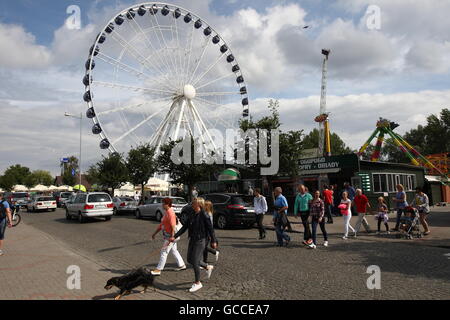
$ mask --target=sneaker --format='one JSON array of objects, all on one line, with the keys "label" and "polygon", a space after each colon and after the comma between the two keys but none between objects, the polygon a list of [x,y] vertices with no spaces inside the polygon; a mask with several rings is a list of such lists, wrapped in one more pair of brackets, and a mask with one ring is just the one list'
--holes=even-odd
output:
[{"label": "sneaker", "polygon": [[287,246],[289,245],[290,241],[291,240],[286,240],[284,244],[284,246],[288,247]]},{"label": "sneaker", "polygon": [[316,249],[316,245],[313,243],[309,245],[308,244],[308,248],[312,249]]},{"label": "sneaker", "polygon": [[179,271],[186,270],[187,269],[186,265],[179,267],[174,270]]},{"label": "sneaker", "polygon": [[155,276],[160,276],[161,275],[161,271],[157,269],[153,270],[152,269],[151,274]]},{"label": "sneaker", "polygon": [[219,257],[219,251],[216,251],[215,257],[216,263],[218,261]]},{"label": "sneaker", "polygon": [[326,247],[328,247],[328,241],[324,241],[324,244],[322,244]]},{"label": "sneaker", "polygon": [[342,238],[343,240],[347,240],[349,238],[347,236],[343,236]]},{"label": "sneaker", "polygon": [[207,275],[208,280],[211,276],[212,272],[214,268],[214,266],[210,265],[208,265],[206,269]]},{"label": "sneaker", "polygon": [[304,240],[302,243],[307,246],[310,246],[312,242],[312,240],[307,240],[309,241]]},{"label": "sneaker", "polygon": [[357,233],[355,232],[353,236],[355,238],[357,238]]},{"label": "sneaker", "polygon": [[190,289],[189,288],[189,292],[191,292],[192,293],[197,291],[203,287],[204,286],[200,283],[196,284],[198,283],[194,283]]}]

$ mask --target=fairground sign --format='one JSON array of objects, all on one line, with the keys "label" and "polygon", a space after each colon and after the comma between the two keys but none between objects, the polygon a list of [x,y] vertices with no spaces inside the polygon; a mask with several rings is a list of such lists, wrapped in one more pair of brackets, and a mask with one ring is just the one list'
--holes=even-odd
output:
[{"label": "fairground sign", "polygon": [[358,158],[356,154],[349,154],[345,155],[333,156],[327,157],[323,157],[304,159],[300,159],[299,162],[300,172],[304,174],[312,173],[329,172],[338,172],[342,170],[347,168],[352,169],[355,171],[359,171],[359,162]]}]

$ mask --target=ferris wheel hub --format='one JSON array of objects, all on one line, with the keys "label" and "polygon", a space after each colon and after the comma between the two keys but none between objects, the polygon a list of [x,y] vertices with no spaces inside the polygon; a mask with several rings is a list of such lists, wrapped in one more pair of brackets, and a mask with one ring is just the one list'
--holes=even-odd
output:
[{"label": "ferris wheel hub", "polygon": [[194,99],[196,95],[196,91],[194,87],[192,85],[188,84],[186,85],[185,85],[183,90],[183,94],[185,98],[190,100]]}]

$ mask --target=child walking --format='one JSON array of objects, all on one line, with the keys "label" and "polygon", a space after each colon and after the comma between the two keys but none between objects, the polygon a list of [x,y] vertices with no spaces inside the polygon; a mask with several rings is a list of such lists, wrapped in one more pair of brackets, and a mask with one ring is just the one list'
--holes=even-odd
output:
[{"label": "child walking", "polygon": [[[207,263],[208,253],[211,253],[216,256],[215,257],[216,262],[218,261],[219,253],[219,251],[215,249],[212,249],[208,244],[210,243],[207,243],[205,249],[203,253],[203,259],[205,263]],[[213,224],[213,205],[211,201],[205,201],[205,205],[204,209],[207,214],[208,214],[211,220],[212,226]]]},{"label": "child walking", "polygon": [[377,215],[374,217],[376,217],[378,229],[377,230],[377,234],[380,234],[380,230],[381,222],[384,221],[384,223],[386,230],[386,234],[389,234],[388,217],[388,210],[387,206],[383,197],[379,197],[378,200]]}]

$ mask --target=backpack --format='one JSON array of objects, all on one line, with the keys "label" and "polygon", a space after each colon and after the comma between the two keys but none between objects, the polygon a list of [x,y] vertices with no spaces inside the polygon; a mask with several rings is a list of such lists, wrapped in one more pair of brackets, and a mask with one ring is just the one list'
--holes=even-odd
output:
[{"label": "backpack", "polygon": [[0,220],[5,219],[7,217],[6,210],[6,205],[5,207],[4,202],[8,202],[6,200],[2,200],[0,203]]}]

